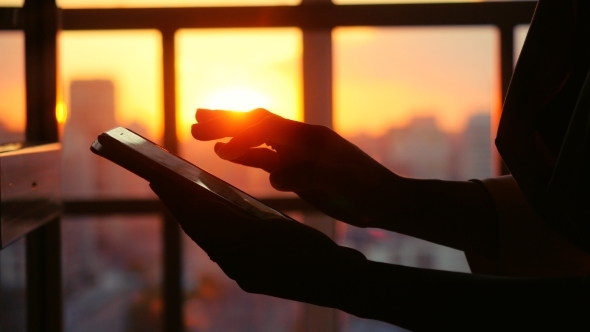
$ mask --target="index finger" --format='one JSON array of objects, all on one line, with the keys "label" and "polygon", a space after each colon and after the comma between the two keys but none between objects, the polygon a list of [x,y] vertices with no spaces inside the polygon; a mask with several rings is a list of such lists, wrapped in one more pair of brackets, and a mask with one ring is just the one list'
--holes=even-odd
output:
[{"label": "index finger", "polygon": [[287,146],[306,155],[313,157],[324,147],[328,137],[329,129],[321,126],[306,124],[274,116],[269,116],[238,134],[226,144],[219,148],[216,152],[222,159],[233,160],[243,155],[252,148],[265,144],[272,146],[277,145]]},{"label": "index finger", "polygon": [[277,116],[263,109],[258,109],[248,112],[219,111],[201,110],[197,112],[198,123],[191,126],[191,134],[195,139],[204,141],[217,139],[234,136],[251,126],[270,116]]},{"label": "index finger", "polygon": [[217,118],[228,118],[226,119],[245,117],[258,117],[265,116],[273,114],[266,109],[260,108],[254,109],[250,111],[246,112],[233,111],[229,110],[222,110],[214,109],[216,110],[202,108],[198,108],[195,115],[196,122],[205,122]]}]

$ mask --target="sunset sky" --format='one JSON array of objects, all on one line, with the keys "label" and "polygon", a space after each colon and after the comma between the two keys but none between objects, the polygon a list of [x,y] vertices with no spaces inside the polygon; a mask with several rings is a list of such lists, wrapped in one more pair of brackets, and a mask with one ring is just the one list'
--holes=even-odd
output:
[{"label": "sunset sky", "polygon": [[115,113],[117,121],[120,125],[126,126],[134,122],[138,122],[147,127],[152,137],[158,137],[162,131],[162,115],[163,109],[162,84],[161,37],[159,31],[149,30],[141,31],[123,31],[61,32],[59,38],[59,65],[64,91],[64,100],[69,101],[69,85],[72,80],[106,79],[114,81],[115,91]]},{"label": "sunset sky", "polygon": [[[300,0],[56,0],[59,7],[66,8],[79,8],[134,7],[164,7],[187,6],[229,6],[276,5],[296,5],[300,3]],[[336,4],[373,3],[432,3],[449,2],[449,0],[334,0]],[[0,0],[0,6],[21,6],[24,0]],[[479,0],[454,0],[451,2],[482,2]]]},{"label": "sunset sky", "polygon": [[[259,107],[266,108],[284,117],[302,120],[301,31],[292,27],[280,29],[237,29],[181,30],[177,35],[177,78],[179,85],[178,103],[181,126],[188,128],[194,121],[194,114],[197,107],[246,111]],[[187,138],[188,130],[179,132],[181,139]]]},{"label": "sunset sky", "polygon": [[[334,32],[334,128],[347,136],[362,132],[377,135],[394,126],[402,126],[415,116],[435,116],[445,131],[460,131],[469,115],[493,110],[498,107],[498,42],[496,29],[488,27],[370,28],[369,27],[338,28]],[[177,102],[179,121],[179,138],[185,139],[197,107],[244,109],[264,107],[283,116],[295,119],[302,119],[301,32],[295,28],[277,29],[224,29],[182,30],[177,33]],[[77,79],[108,79],[114,81],[116,93],[116,118],[121,125],[138,122],[144,125],[155,138],[161,135],[162,95],[161,37],[158,31],[128,31],[61,32],[59,39],[59,63],[65,102],[69,100],[68,89],[70,82]],[[24,111],[23,35],[13,32],[1,32],[0,37],[0,113],[2,121],[12,129],[24,128]],[[72,7],[74,3],[92,5],[91,1],[61,0],[60,5]],[[517,29],[516,44],[522,44],[526,29]],[[117,2],[123,6],[133,6],[140,2],[128,0]],[[185,0],[176,3],[188,5],[199,2]]]}]

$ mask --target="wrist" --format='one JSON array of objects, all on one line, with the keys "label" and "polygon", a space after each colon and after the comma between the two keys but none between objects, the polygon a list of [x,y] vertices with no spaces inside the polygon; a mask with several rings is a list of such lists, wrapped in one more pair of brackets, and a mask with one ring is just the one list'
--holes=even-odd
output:
[{"label": "wrist", "polygon": [[404,213],[407,209],[405,208],[411,201],[408,194],[412,179],[404,178],[390,171],[382,177],[375,189],[374,200],[372,208],[372,216],[370,220],[367,224],[367,227],[376,228],[383,228],[387,229],[393,220],[405,219]]}]

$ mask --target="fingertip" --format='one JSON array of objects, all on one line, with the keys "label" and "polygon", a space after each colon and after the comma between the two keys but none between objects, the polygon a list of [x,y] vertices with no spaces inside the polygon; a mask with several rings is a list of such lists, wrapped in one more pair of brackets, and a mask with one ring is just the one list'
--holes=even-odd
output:
[{"label": "fingertip", "polygon": [[192,137],[198,140],[200,140],[200,135],[199,128],[200,130],[199,124],[195,124],[191,125],[191,133]]},{"label": "fingertip", "polygon": [[269,176],[269,181],[272,187],[277,190],[280,191],[290,191],[288,185],[280,175],[276,172],[271,172]]},{"label": "fingertip", "polygon": [[226,145],[226,143],[218,142],[214,145],[214,151],[216,152],[221,148]]},{"label": "fingertip", "polygon": [[204,108],[197,108],[195,116],[195,119],[199,122],[208,120],[215,116],[215,114],[214,116],[215,111],[210,109]]}]

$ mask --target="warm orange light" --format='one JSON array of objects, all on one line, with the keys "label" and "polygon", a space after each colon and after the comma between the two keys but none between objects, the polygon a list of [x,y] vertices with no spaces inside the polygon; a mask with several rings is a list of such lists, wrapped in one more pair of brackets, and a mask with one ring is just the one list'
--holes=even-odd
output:
[{"label": "warm orange light", "polygon": [[218,109],[238,111],[244,112],[252,110],[256,108],[272,108],[270,98],[266,95],[252,89],[241,87],[230,87],[214,93],[207,99],[203,105],[198,105],[201,107],[211,109]]},{"label": "warm orange light", "polygon": [[59,124],[63,124],[66,122],[67,118],[67,107],[63,101],[59,101],[56,105],[56,110],[55,112],[56,118]]}]

